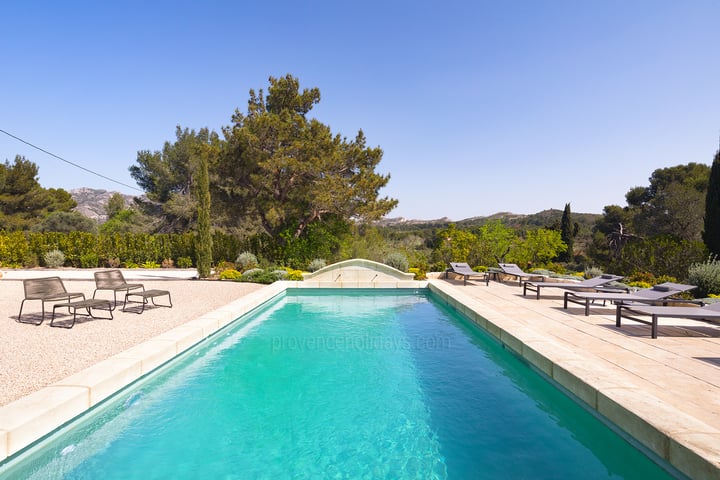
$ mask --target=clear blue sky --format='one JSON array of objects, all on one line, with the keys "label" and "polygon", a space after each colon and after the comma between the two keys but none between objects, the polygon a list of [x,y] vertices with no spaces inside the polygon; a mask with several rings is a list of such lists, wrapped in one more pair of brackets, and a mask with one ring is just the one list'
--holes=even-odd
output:
[{"label": "clear blue sky", "polygon": [[[249,89],[267,89],[269,76],[294,75],[304,87],[319,87],[322,98],[311,114],[348,139],[363,129],[370,144],[385,151],[378,170],[392,175],[383,193],[400,201],[389,217],[461,219],[503,211],[530,213],[571,203],[572,211],[598,213],[608,204],[625,205],[624,194],[635,185],[647,185],[652,170],[692,162],[711,164],[720,134],[720,2],[713,0],[628,0],[318,1],[125,1],[121,2],[9,0],[3,3],[0,90],[0,128],[70,161],[136,188],[128,172],[140,150],[160,150],[165,141],[173,141],[176,126],[219,130],[230,123],[234,109],[246,110]],[[139,192],[84,172],[0,133],[0,162],[21,154],[38,165],[41,186],[70,189],[84,186],[131,193]]]}]

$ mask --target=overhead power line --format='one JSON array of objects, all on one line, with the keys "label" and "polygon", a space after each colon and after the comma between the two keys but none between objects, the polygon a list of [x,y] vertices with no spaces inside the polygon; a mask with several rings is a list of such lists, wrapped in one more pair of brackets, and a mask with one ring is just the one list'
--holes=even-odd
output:
[{"label": "overhead power line", "polygon": [[16,140],[21,142],[44,153],[82,170],[117,184],[139,191],[144,191],[140,189],[109,177],[91,170],[87,168],[72,162],[61,157],[16,136],[4,130],[0,129],[1,132]]}]

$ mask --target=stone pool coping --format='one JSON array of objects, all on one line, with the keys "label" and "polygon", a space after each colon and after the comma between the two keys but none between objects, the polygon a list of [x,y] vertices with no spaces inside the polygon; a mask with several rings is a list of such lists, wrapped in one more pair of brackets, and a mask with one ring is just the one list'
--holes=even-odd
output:
[{"label": "stone pool coping", "polygon": [[[601,362],[589,361],[586,351],[569,347],[514,319],[500,303],[503,298],[481,299],[475,295],[489,292],[485,286],[473,285],[462,287],[453,282],[434,279],[422,282],[384,279],[380,284],[359,280],[350,282],[316,281],[274,283],[150,340],[118,354],[89,368],[0,408],[0,461],[18,452],[201,341],[272,298],[292,288],[397,288],[430,289],[442,300],[465,315],[538,370],[574,395],[588,407],[624,430],[646,448],[691,478],[720,478],[720,431],[714,426],[682,411],[647,391],[639,394],[637,378]],[[491,289],[495,293],[516,295],[518,288],[493,282]],[[546,304],[523,298],[529,303],[547,309]]]}]

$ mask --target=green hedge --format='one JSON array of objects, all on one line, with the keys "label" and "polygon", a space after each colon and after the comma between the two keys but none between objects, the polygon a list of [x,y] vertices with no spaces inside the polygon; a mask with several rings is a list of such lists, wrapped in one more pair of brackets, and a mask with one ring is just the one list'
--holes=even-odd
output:
[{"label": "green hedge", "polygon": [[[65,256],[65,266],[82,268],[95,267],[116,267],[131,264],[142,264],[154,262],[160,264],[167,259],[171,259],[177,264],[179,259],[186,259],[179,262],[185,266],[187,258],[192,259],[193,266],[196,258],[196,237],[194,233],[174,234],[134,234],[130,233],[98,234],[83,232],[62,233],[58,232],[27,232],[18,231],[9,233],[0,232],[0,265],[7,267],[29,267],[44,266],[42,260],[47,252],[59,249]],[[213,259],[215,263],[236,257],[240,251],[240,239],[216,231],[213,235]]]}]

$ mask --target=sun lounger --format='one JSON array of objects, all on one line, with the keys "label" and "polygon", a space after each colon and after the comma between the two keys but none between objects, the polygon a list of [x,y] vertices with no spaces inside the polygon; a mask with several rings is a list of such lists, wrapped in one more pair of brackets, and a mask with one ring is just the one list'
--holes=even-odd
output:
[{"label": "sun lounger", "polygon": [[533,274],[525,272],[521,269],[516,264],[508,263],[499,263],[499,267],[503,274],[513,276],[518,278],[519,285],[522,286],[523,279],[531,280],[531,278],[540,277],[544,279],[542,275],[537,274]]},{"label": "sun lounger", "polygon": [[[44,307],[46,302],[58,302],[62,300],[64,303],[69,304],[73,298],[80,298],[85,299],[85,295],[81,293],[67,291],[62,281],[59,277],[48,277],[23,280],[24,294],[24,298],[21,303],[20,310],[17,321],[21,323],[31,323],[39,326],[44,321],[45,309]],[[39,300],[41,303],[42,315],[39,321],[32,321],[22,320],[22,314],[24,303],[29,300]]]},{"label": "sun lounger", "polygon": [[675,301],[668,298],[673,295],[696,288],[694,285],[687,285],[669,282],[666,282],[647,289],[644,289],[630,293],[604,292],[582,292],[566,291],[564,294],[564,304],[563,308],[568,309],[568,302],[584,305],[585,309],[585,315],[588,316],[591,303],[596,300],[609,301],[616,303],[628,304],[634,302],[645,304],[659,302],[666,304]]},{"label": "sun lounger", "polygon": [[[657,338],[658,324],[659,317],[676,318],[684,318],[689,319],[720,322],[720,302],[699,307],[679,306],[656,306],[634,305],[617,305],[616,318],[616,326],[621,328],[621,318],[625,318],[651,325],[651,336],[653,339]],[[641,315],[650,316],[651,320],[637,318],[636,315]]]},{"label": "sun lounger", "polygon": [[568,290],[580,291],[588,289],[594,289],[598,287],[605,286],[611,282],[624,278],[621,276],[606,274],[598,276],[578,282],[571,283],[569,282],[539,282],[527,281],[523,282],[523,295],[526,295],[528,290],[536,292],[536,298],[540,299],[540,292],[541,288],[560,288]]},{"label": "sun lounger", "polygon": [[145,289],[143,284],[131,284],[127,283],[121,270],[115,269],[100,271],[94,273],[96,288],[93,293],[93,299],[95,299],[97,292],[101,290],[108,290],[113,292],[114,305],[117,306],[117,293],[122,292],[127,293],[133,290],[141,289],[144,291]]},{"label": "sun lounger", "polygon": [[467,285],[467,280],[476,277],[483,281],[489,286],[490,275],[486,272],[477,272],[472,270],[470,266],[466,263],[456,263],[450,262],[450,268],[446,272],[446,279],[448,273],[454,273],[463,276],[463,285]]}]

